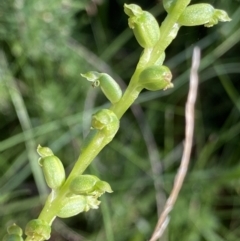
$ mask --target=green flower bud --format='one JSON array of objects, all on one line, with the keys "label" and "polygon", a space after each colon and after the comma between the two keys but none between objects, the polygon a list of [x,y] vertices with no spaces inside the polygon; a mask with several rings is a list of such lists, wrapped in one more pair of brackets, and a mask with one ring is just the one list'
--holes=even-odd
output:
[{"label": "green flower bud", "polygon": [[90,194],[94,191],[94,187],[97,182],[98,180],[99,182],[99,178],[95,177],[97,176],[89,175],[81,175],[75,178],[74,178],[70,184],[69,189],[70,189],[72,193],[77,194],[85,195]]},{"label": "green flower bud", "polygon": [[129,27],[132,29],[135,36],[139,44],[144,48],[151,48],[156,44],[160,37],[160,32],[158,23],[155,18],[152,14],[146,11],[143,11],[141,7],[135,4],[124,4],[124,12],[129,16],[128,23]]},{"label": "green flower bud", "polygon": [[110,193],[113,192],[110,186],[107,182],[103,181],[101,181],[98,177],[91,175],[80,175],[72,180],[69,187],[70,191],[75,194],[86,195],[92,195],[98,197],[102,195],[102,194],[106,192]]},{"label": "green flower bud", "polygon": [[23,232],[21,228],[14,223],[14,224],[8,227],[7,230],[8,234],[15,234],[21,236],[22,236]]},{"label": "green flower bud", "polygon": [[178,20],[178,24],[185,26],[190,26],[203,25],[206,27],[211,27],[215,25],[220,21],[222,22],[231,21],[231,20],[228,15],[225,11],[219,9],[215,9],[212,5],[204,3],[200,3],[202,4],[194,4],[187,7],[182,14]]},{"label": "green flower bud", "polygon": [[60,188],[65,181],[65,171],[62,163],[59,158],[53,155],[54,156],[49,156],[43,157],[39,159],[39,164],[42,168],[47,184],[51,189],[55,189]]},{"label": "green flower bud", "polygon": [[82,212],[87,211],[87,201],[85,196],[77,195],[72,195],[72,196],[64,198],[61,201],[61,208],[59,212],[57,214],[58,217],[62,218],[66,218],[74,216]]},{"label": "green flower bud", "polygon": [[147,67],[146,69],[142,71],[139,77],[139,83],[141,87],[152,91],[161,90],[161,89],[165,90],[173,87],[173,84],[171,82],[172,76],[171,72],[168,67],[164,66],[150,66],[152,67]]},{"label": "green flower bud", "polygon": [[23,238],[20,236],[16,234],[7,234],[3,237],[3,241],[23,241]]},{"label": "green flower bud", "polygon": [[107,74],[102,73],[99,79],[101,89],[110,102],[114,104],[120,100],[122,96],[122,91],[120,87],[117,83],[112,77]]},{"label": "green flower bud", "polygon": [[33,241],[35,240],[40,241],[48,240],[50,237],[51,230],[51,226],[45,221],[40,219],[35,219],[33,220],[32,220],[26,225],[25,234],[28,236],[26,240]]},{"label": "green flower bud", "polygon": [[110,124],[114,122],[116,122],[118,123],[119,121],[117,117],[114,113],[114,112],[108,109],[103,109],[101,110],[100,110],[92,116],[92,127],[95,129],[102,130],[109,127],[109,123]]},{"label": "green flower bud", "polygon": [[104,94],[111,103],[115,103],[117,102],[121,99],[122,95],[122,91],[120,87],[116,81],[109,75],[105,73],[100,73],[93,71],[91,71],[84,74],[82,74],[80,75],[88,80],[88,81],[93,82],[92,86],[95,87],[101,86],[100,87],[101,89]]},{"label": "green flower bud", "polygon": [[96,129],[102,132],[108,137],[108,141],[110,142],[115,135],[119,128],[119,120],[117,116],[116,116],[114,112],[108,109],[104,109],[99,111],[92,116],[92,120],[91,125],[93,129]]}]

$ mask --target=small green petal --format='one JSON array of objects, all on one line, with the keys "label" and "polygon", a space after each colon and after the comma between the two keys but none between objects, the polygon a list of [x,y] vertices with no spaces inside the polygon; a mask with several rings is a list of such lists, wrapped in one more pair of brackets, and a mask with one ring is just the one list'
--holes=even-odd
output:
[{"label": "small green petal", "polygon": [[97,189],[98,190],[103,193],[106,192],[111,193],[114,191],[110,188],[112,187],[109,185],[110,184],[104,181],[98,181],[95,186]]},{"label": "small green petal", "polygon": [[130,17],[136,16],[142,14],[143,11],[141,7],[135,4],[124,4],[124,10],[125,14],[129,16]]},{"label": "small green petal", "polygon": [[92,196],[88,196],[86,197],[87,203],[87,205],[85,211],[88,211],[90,209],[98,209],[101,202],[99,200],[98,201],[96,197]]},{"label": "small green petal", "polygon": [[232,20],[228,15],[226,11],[218,9],[216,9],[214,15],[215,16],[217,17],[219,21],[223,22],[227,22]]},{"label": "small green petal", "polygon": [[84,74],[82,74],[80,75],[88,80],[88,81],[93,82],[97,80],[100,76],[101,74],[95,71],[90,71]]},{"label": "small green petal", "polygon": [[21,228],[14,223],[14,224],[8,227],[7,232],[10,234],[16,234],[20,236],[22,236],[23,232]]},{"label": "small green petal", "polygon": [[121,99],[122,95],[122,91],[120,87],[116,81],[109,75],[105,73],[100,73],[93,71],[91,71],[84,74],[82,74],[80,75],[88,80],[88,81],[93,82],[91,86],[96,87],[100,86],[102,91],[107,98],[111,103],[115,103],[117,102]]},{"label": "small green petal", "polygon": [[42,157],[45,157],[54,155],[51,149],[47,147],[43,147],[40,145],[38,145],[37,150],[38,154]]}]

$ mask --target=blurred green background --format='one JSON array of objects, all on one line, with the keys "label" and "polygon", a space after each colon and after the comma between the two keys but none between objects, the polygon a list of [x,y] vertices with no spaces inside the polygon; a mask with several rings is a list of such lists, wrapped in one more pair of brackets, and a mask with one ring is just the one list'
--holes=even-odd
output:
[{"label": "blurred green background", "polygon": [[[152,92],[144,91],[134,105],[121,120],[121,127],[114,141],[104,149],[87,171],[110,183],[114,192],[101,197],[102,204],[98,210],[92,210],[69,219],[58,219],[54,222],[51,240],[93,241],[141,241],[148,240],[154,228],[157,217],[172,187],[174,179],[182,154],[184,134],[184,107],[188,90],[189,74],[192,50],[196,44],[202,48],[199,94],[196,109],[196,125],[193,152],[188,175],[171,216],[170,225],[161,241],[234,241],[240,239],[240,121],[240,84],[239,80],[240,66],[240,0],[207,0],[217,8],[225,9],[233,20],[229,23],[221,23],[213,28],[195,27],[182,27],[177,37],[167,50],[166,65],[172,69],[175,88],[167,91]],[[79,74],[91,70],[110,73],[124,89],[136,66],[141,50],[127,24],[127,17],[123,12],[123,4],[131,1],[115,0],[0,0],[0,178],[0,238],[5,234],[7,226],[15,222],[23,228],[29,220],[37,217],[48,192],[37,162],[36,148],[38,144],[50,147],[63,162],[68,174],[77,158],[82,142],[90,127],[91,114],[98,108],[109,107],[108,103],[99,90],[93,89]],[[136,3],[149,10],[156,16],[160,23],[166,15],[160,2],[155,1],[136,0]]]}]

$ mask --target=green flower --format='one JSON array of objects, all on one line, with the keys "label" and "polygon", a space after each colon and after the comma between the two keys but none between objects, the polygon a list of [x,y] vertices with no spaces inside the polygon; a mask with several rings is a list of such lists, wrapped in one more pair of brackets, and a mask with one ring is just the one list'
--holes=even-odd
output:
[{"label": "green flower", "polygon": [[144,48],[150,48],[154,46],[156,44],[160,37],[160,32],[158,23],[155,18],[152,14],[146,11],[143,11],[141,7],[135,4],[124,4],[124,12],[129,16],[128,23],[129,27],[132,29],[135,36],[139,44]]},{"label": "green flower", "polygon": [[220,21],[222,22],[231,21],[231,20],[228,15],[225,11],[219,9],[215,9],[212,5],[204,3],[199,3],[201,4],[194,4],[187,7],[182,14],[178,20],[178,23],[183,26],[190,26],[203,25],[206,27],[211,27],[215,25]]},{"label": "green flower", "polygon": [[138,82],[141,88],[144,88],[148,90],[155,91],[163,89],[164,90],[168,89],[173,87],[173,84],[171,82],[172,76],[171,72],[168,67],[161,65],[163,66],[157,66],[153,65],[155,66],[148,67],[142,71],[139,77],[139,82]]}]

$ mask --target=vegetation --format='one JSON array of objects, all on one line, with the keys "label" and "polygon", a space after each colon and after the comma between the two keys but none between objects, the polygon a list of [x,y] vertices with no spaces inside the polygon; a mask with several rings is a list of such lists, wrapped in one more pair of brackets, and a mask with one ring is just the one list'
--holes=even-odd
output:
[{"label": "vegetation", "polygon": [[[109,192],[114,191],[111,195],[105,194],[100,198],[101,204],[98,210],[92,210],[67,219],[57,219],[53,224],[51,240],[132,240],[137,241],[149,239],[157,219],[157,214],[172,188],[174,177],[180,161],[183,147],[182,142],[184,138],[184,107],[188,87],[190,60],[193,44],[202,48],[201,70],[199,74],[201,83],[196,113],[196,126],[193,152],[189,173],[173,210],[167,233],[161,240],[175,240],[180,237],[184,240],[238,240],[239,236],[238,202],[239,156],[239,101],[237,76],[239,71],[237,53],[239,37],[239,5],[237,1],[219,1],[210,3],[217,8],[226,10],[233,20],[226,24],[220,24],[209,29],[202,27],[181,27],[176,40],[167,50],[165,65],[171,69],[174,87],[165,91],[143,91],[135,103],[121,120],[120,129],[113,141],[97,157],[84,174],[93,175],[99,177],[84,179],[96,185],[104,180],[111,184],[111,188],[104,186],[103,191]],[[36,149],[39,144],[50,147],[53,153],[38,151],[41,157],[40,164],[44,167],[44,158],[49,158],[61,169],[54,156],[60,157],[68,176],[79,154],[79,149],[87,146],[83,141],[89,130],[92,114],[109,107],[109,102],[103,94],[96,89],[89,89],[89,83],[79,75],[92,70],[111,75],[124,89],[132,75],[143,47],[148,48],[151,41],[142,42],[140,37],[134,32],[141,48],[127,26],[127,18],[122,9],[124,2],[120,0],[100,2],[67,0],[33,1],[10,0],[0,2],[0,75],[0,118],[1,138],[0,153],[1,177],[0,181],[1,205],[1,238],[6,234],[6,228],[14,223],[24,228],[28,222],[37,218],[44,204],[49,191],[37,161],[38,157]],[[160,24],[167,15],[161,3],[154,7],[138,0],[143,9],[151,9]],[[119,119],[128,107],[117,104],[110,107]],[[64,174],[60,182],[48,182],[49,187],[56,190],[65,180]],[[77,190],[79,195],[97,191],[91,189]],[[21,231],[13,226],[13,235],[21,235]],[[155,54],[150,57],[152,62],[156,62],[159,56]],[[112,103],[116,101],[112,96],[105,95]],[[156,199],[163,202],[156,209]],[[148,89],[155,88],[155,84],[150,86],[140,86]],[[134,75],[136,83],[141,70]],[[108,93],[100,79],[101,88]],[[91,208],[99,204],[93,200]],[[158,48],[163,48],[163,43],[159,42]],[[125,4],[125,13],[130,17]],[[146,67],[143,60],[142,70]],[[98,122],[100,116],[94,116]],[[59,216],[67,217],[62,212]],[[72,190],[76,191],[74,184]]]}]

